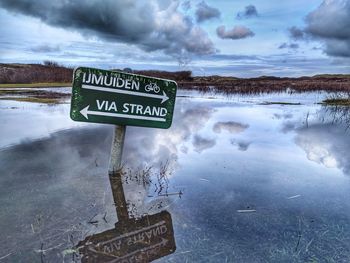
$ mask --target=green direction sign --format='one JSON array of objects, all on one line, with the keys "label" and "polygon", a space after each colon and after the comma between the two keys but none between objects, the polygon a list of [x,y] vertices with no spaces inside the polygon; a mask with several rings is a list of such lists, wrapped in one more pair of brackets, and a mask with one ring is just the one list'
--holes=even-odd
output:
[{"label": "green direction sign", "polygon": [[176,96],[177,85],[174,81],[114,71],[110,71],[83,67],[79,67],[74,71],[72,92],[71,109],[70,115],[73,120],[85,122],[102,123],[160,128],[167,128],[171,127]]}]

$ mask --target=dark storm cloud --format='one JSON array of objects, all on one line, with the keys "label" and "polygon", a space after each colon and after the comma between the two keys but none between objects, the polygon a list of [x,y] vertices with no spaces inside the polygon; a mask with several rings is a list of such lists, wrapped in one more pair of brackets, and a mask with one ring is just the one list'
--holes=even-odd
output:
[{"label": "dark storm cloud", "polygon": [[350,30],[349,26],[350,22],[350,1],[342,1],[330,0],[328,1],[324,1],[317,9],[310,13],[308,15],[306,19],[307,23],[307,32],[323,38],[345,39],[349,39],[350,34]]},{"label": "dark storm cloud", "polygon": [[189,17],[184,15],[178,11],[179,1],[127,1],[123,0],[107,1],[102,1],[94,0],[78,2],[74,1],[55,1],[35,0],[31,1],[25,0],[4,0],[0,2],[0,7],[12,12],[31,16],[39,19],[49,25],[67,29],[77,31],[87,37],[96,37],[113,42],[118,42],[134,44],[146,51],[162,50],[168,54],[188,53],[201,54],[210,54],[215,52],[215,47],[205,31],[193,23]]},{"label": "dark storm cloud", "polygon": [[350,1],[342,0],[329,0],[321,2],[323,3],[316,9],[308,14],[306,18],[306,27],[302,30],[295,27],[290,28],[291,37],[297,40],[307,37],[321,41],[324,45],[324,52],[331,56],[346,57],[350,57]]},{"label": "dark storm cloud", "polygon": [[197,22],[201,22],[215,18],[219,18],[221,14],[220,11],[216,8],[208,6],[206,2],[204,0],[197,5],[197,7],[196,14],[195,12]]},{"label": "dark storm cloud", "polygon": [[236,26],[230,30],[226,30],[225,26],[221,25],[223,26],[219,26],[216,30],[217,35],[222,39],[230,39],[234,40],[247,38],[249,37],[253,37],[255,34],[248,28],[244,26]]},{"label": "dark storm cloud", "polygon": [[257,17],[258,15],[258,13],[256,7],[253,5],[250,5],[246,6],[244,11],[238,13],[236,17],[237,17],[237,19],[249,18],[253,17]]},{"label": "dark storm cloud", "polygon": [[33,46],[35,47],[30,48],[30,51],[40,53],[50,53],[62,51],[61,50],[59,46],[51,46],[47,44],[42,44],[44,45]]},{"label": "dark storm cloud", "polygon": [[291,49],[298,49],[299,47],[299,45],[295,43],[287,44],[289,43],[283,43],[277,48],[282,49],[288,48]]},{"label": "dark storm cloud", "polygon": [[290,36],[293,40],[302,40],[304,38],[305,34],[303,30],[298,28],[294,26],[288,29]]}]

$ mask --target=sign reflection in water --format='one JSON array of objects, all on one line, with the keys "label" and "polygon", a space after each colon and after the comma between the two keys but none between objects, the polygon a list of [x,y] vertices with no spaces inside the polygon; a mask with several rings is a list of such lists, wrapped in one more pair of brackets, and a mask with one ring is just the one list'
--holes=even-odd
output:
[{"label": "sign reflection in water", "polygon": [[115,228],[101,233],[86,237],[83,241],[79,242],[77,246],[79,253],[82,255],[81,262],[119,262],[123,263],[140,262],[149,262],[173,253],[176,249],[171,216],[169,212],[165,211],[152,215],[146,215],[138,219],[136,219],[120,216],[120,214],[127,213],[126,205],[121,178],[121,173],[118,172],[110,176],[110,180],[114,199],[118,213],[119,221],[115,224]]}]

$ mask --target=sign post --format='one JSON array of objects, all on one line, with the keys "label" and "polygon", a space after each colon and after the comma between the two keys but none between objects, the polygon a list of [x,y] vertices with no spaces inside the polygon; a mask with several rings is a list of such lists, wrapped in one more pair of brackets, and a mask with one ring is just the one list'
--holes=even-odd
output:
[{"label": "sign post", "polygon": [[119,222],[124,222],[129,219],[126,201],[124,194],[122,182],[121,161],[125,135],[126,126],[122,126],[116,125],[114,131],[113,141],[112,143],[110,159],[109,166],[109,177],[113,195],[114,203],[115,204]]},{"label": "sign post", "polygon": [[120,170],[121,166],[122,153],[124,144],[125,134],[126,130],[126,126],[120,125],[116,125],[114,131],[113,139],[112,144],[110,157],[109,168],[108,172],[111,174]]},{"label": "sign post", "polygon": [[174,252],[176,248],[175,243],[171,216],[166,210],[157,214],[144,216],[139,219],[129,218],[128,210],[123,188],[121,161],[125,135],[126,125],[167,129],[171,126],[175,102],[177,86],[174,81],[148,77],[139,75],[81,67],[74,70],[70,117],[76,121],[99,123],[107,123],[115,125],[108,172],[118,219],[115,228],[96,235],[89,236],[79,243],[77,247],[82,255],[82,262],[118,262],[122,263],[141,262],[149,262]]}]

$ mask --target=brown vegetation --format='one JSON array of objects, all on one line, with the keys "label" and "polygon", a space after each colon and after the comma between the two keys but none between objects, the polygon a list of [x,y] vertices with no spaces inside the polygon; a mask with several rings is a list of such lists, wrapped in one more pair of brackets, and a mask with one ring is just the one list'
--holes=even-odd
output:
[{"label": "brown vegetation", "polygon": [[244,79],[214,76],[204,77],[194,77],[192,81],[185,81],[181,83],[184,88],[189,89],[195,89],[203,91],[213,90],[226,93],[252,93],[275,92],[284,91],[297,92],[316,91],[323,90],[331,92],[342,91],[350,91],[350,78],[346,75],[337,75],[335,76],[331,75],[325,76],[321,75],[319,76],[311,77],[289,78],[267,77]]},{"label": "brown vegetation", "polygon": [[[243,79],[241,78],[216,76],[199,76],[193,77],[190,71],[183,71],[173,72],[150,70],[145,71],[134,71],[132,73],[174,80],[178,83],[179,87],[185,89],[195,89],[201,91],[211,91],[227,93],[252,93],[275,92],[284,91],[299,92],[323,90],[328,91],[350,91],[350,75],[318,75],[311,77],[289,78],[283,78],[268,76],[264,76],[256,78]],[[15,83],[65,82],[68,83],[72,81],[72,69],[61,66],[54,62],[45,60],[44,65],[36,64],[0,64],[0,84]]]},{"label": "brown vegetation", "polygon": [[45,60],[44,65],[38,64],[0,64],[0,84],[12,84],[31,83],[54,82],[65,82],[67,83],[72,81],[72,69],[61,66],[54,62],[46,61]]}]

